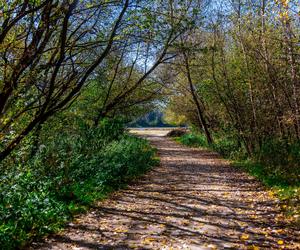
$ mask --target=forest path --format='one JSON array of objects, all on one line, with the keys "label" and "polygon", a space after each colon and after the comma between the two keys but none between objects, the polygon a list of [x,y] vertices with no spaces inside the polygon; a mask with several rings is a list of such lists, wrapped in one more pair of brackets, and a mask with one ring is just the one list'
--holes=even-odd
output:
[{"label": "forest path", "polygon": [[263,186],[250,176],[230,166],[228,162],[222,159],[215,153],[205,150],[184,147],[169,139],[162,136],[166,131],[139,130],[138,134],[145,136],[158,150],[161,164],[124,190],[119,191],[111,195],[109,199],[99,202],[87,213],[79,216],[61,233],[47,238],[44,243],[32,245],[31,249],[300,249],[299,242],[299,233],[287,226],[280,211],[278,202]]}]

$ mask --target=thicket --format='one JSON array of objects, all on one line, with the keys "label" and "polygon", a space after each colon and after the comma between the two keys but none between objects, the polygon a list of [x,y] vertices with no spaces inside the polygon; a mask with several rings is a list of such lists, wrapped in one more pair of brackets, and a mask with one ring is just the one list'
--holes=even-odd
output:
[{"label": "thicket", "polygon": [[290,184],[299,184],[300,178],[299,166],[300,124],[299,108],[300,102],[300,63],[299,28],[298,1],[292,1],[280,0],[242,1],[217,1],[206,11],[216,14],[212,17],[203,18],[202,26],[194,28],[194,32],[182,35],[176,46],[179,56],[168,69],[168,74],[172,79],[174,84],[170,84],[170,92],[174,94],[169,100],[166,115],[168,121],[180,124],[185,121],[206,137],[189,135],[182,139],[184,142],[206,144],[227,156],[235,156],[252,159],[263,164],[263,171],[266,176],[276,176]]},{"label": "thicket", "polygon": [[[124,130],[123,122],[119,120],[103,120],[98,127],[91,127],[81,122],[77,124],[64,124],[60,129],[53,125],[58,121],[54,118],[50,123],[43,127],[40,138],[41,142],[34,155],[26,161],[28,149],[25,144],[13,157],[6,160],[1,167],[5,170],[0,175],[0,244],[2,249],[10,249],[21,246],[34,238],[59,229],[66,221],[71,219],[73,214],[82,211],[95,200],[104,198],[106,194],[125,185],[152,167],[156,161],[154,157],[155,152],[145,140],[128,135]],[[33,148],[31,138],[26,141],[29,148]]]}]

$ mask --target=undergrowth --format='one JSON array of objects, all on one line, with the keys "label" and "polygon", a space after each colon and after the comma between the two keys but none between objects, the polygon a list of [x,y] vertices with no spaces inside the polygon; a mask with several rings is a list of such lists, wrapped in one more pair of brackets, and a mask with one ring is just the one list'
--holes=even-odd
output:
[{"label": "undergrowth", "polygon": [[5,166],[1,166],[2,172],[0,176],[0,243],[1,249],[9,249],[20,248],[32,240],[59,229],[63,226],[66,221],[71,220],[74,214],[84,211],[95,201],[106,197],[109,192],[120,188],[148,170],[157,163],[155,157],[155,151],[145,140],[131,136],[124,132],[124,128],[121,122],[111,122],[104,120],[98,128],[81,124],[78,128],[57,129],[60,133],[49,133],[46,127],[41,137],[42,142],[34,156],[26,160],[25,156],[28,150],[24,144],[18,151],[20,156],[9,159]]}]

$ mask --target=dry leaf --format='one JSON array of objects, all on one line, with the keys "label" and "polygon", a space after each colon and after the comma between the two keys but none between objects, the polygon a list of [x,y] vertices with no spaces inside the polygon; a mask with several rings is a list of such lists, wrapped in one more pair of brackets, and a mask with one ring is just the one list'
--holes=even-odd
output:
[{"label": "dry leaf", "polygon": [[240,238],[243,240],[248,240],[249,239],[249,235],[247,234],[242,234]]},{"label": "dry leaf", "polygon": [[284,241],[283,240],[279,240],[276,242],[280,245],[283,245],[284,243]]}]

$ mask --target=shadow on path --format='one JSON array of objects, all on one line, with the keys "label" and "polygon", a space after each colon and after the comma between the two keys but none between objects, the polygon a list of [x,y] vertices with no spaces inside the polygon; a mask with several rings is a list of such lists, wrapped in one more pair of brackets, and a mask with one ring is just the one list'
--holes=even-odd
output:
[{"label": "shadow on path", "polygon": [[285,222],[279,208],[278,201],[269,194],[255,179],[232,167],[215,153],[204,150],[183,147],[164,137],[152,135],[147,137],[158,150],[161,161],[160,166],[152,170],[136,183],[131,185],[126,189],[115,193],[108,199],[95,205],[88,213],[77,217],[61,234],[48,237],[45,242],[32,244],[31,249],[259,249],[299,249],[299,233]]}]

